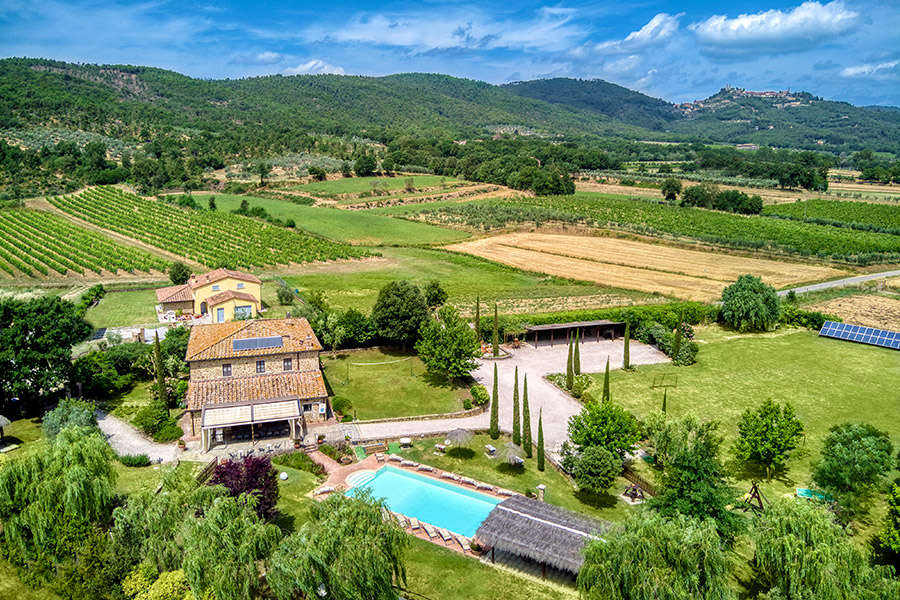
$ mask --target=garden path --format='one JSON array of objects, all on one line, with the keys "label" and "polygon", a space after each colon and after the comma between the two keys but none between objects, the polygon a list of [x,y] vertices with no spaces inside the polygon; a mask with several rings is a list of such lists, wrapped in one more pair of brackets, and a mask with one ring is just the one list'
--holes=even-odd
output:
[{"label": "garden path", "polygon": [[112,448],[118,455],[135,455],[146,454],[152,463],[167,462],[173,462],[176,458],[176,443],[164,444],[157,443],[147,438],[136,428],[124,421],[112,415],[102,411],[96,411],[98,425]]}]

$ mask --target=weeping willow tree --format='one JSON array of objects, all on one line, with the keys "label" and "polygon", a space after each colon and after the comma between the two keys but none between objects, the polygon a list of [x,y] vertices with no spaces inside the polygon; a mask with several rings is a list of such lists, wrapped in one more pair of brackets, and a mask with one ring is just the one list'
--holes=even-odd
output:
[{"label": "weeping willow tree", "polygon": [[38,560],[45,565],[73,558],[83,539],[89,536],[91,528],[108,523],[114,497],[115,472],[112,465],[114,454],[103,438],[90,428],[70,427],[61,430],[50,447],[45,452],[28,454],[12,461],[0,470],[0,521],[3,527],[3,543],[23,564]]},{"label": "weeping willow tree", "polygon": [[312,507],[310,519],[299,531],[285,538],[273,554],[268,564],[267,580],[276,597],[285,600],[301,597],[312,598],[322,597],[331,600],[396,600],[397,594],[395,587],[405,583],[405,569],[403,563],[403,552],[409,542],[406,534],[391,520],[385,520],[383,515],[386,507],[383,501],[374,499],[367,490],[354,497],[334,493],[324,502]]},{"label": "weeping willow tree", "polygon": [[814,598],[818,600],[885,600],[900,598],[900,582],[893,578],[893,568],[871,565],[867,556],[861,552],[845,532],[822,506],[812,503],[782,500],[770,504],[749,533],[756,547],[755,561],[759,581],[772,589],[770,595],[788,600],[804,600]]},{"label": "weeping willow tree", "polygon": [[723,550],[714,524],[710,521],[699,521],[681,515],[668,519],[649,511],[629,515],[622,528],[605,533],[603,539],[589,542],[585,549],[585,563],[578,575],[577,584],[585,600],[729,600],[737,597],[728,585],[731,568],[729,559]]},{"label": "weeping willow tree", "polygon": [[237,498],[224,496],[216,498],[202,516],[191,515],[182,530],[184,548],[183,567],[185,575],[196,597],[208,595],[218,600],[250,600],[257,597],[260,589],[260,562],[269,556],[282,537],[277,526],[265,523],[258,517],[255,507],[255,497],[244,495]]}]

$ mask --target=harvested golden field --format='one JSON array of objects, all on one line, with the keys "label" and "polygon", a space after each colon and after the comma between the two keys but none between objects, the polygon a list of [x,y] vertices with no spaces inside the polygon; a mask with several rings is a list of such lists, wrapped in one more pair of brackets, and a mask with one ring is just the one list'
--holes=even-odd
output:
[{"label": "harvested golden field", "polygon": [[847,273],[836,269],[814,265],[749,258],[703,251],[683,249],[623,239],[535,233],[514,233],[451,245],[448,249],[468,253],[523,269],[579,279],[616,287],[659,293],[684,299],[708,301],[719,297],[723,288],[745,273],[756,275],[777,288],[839,277]]},{"label": "harvested golden field", "polygon": [[900,299],[868,294],[863,294],[838,298],[814,304],[806,308],[837,316],[848,323],[896,331],[900,331]]}]

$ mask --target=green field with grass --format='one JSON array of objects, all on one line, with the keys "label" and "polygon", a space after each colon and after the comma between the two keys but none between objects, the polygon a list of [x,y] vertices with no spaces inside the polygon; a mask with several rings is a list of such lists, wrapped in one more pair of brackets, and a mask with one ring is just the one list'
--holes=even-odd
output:
[{"label": "green field with grass", "polygon": [[[677,368],[669,363],[637,367],[634,372],[614,371],[611,375],[612,399],[642,418],[661,409],[663,390],[650,388],[663,375],[677,378],[677,387],[669,388],[667,394],[667,414],[673,417],[693,414],[704,420],[717,420],[724,438],[726,454],[737,435],[736,424],[744,410],[758,407],[767,397],[779,402],[791,401],[805,428],[805,439],[798,455],[789,461],[785,471],[777,473],[770,482],[761,486],[770,499],[794,492],[794,487],[814,487],[811,480],[812,467],[830,427],[847,422],[869,423],[890,434],[896,444],[900,441],[900,404],[896,384],[900,368],[900,352],[861,344],[818,337],[816,331],[785,329],[763,334],[741,334],[716,326],[697,328],[697,338],[700,348],[697,365]],[[751,479],[765,479],[765,471],[746,470],[743,466],[731,464],[742,488],[749,489]],[[599,397],[603,376],[596,373],[593,391]]]},{"label": "green field with grass", "polygon": [[[108,292],[97,304],[86,312],[85,318],[94,328],[129,326],[144,324],[157,324],[158,320],[155,308],[158,303],[154,289],[145,290]],[[171,282],[161,283],[160,288],[171,284]]]},{"label": "green field with grass", "polygon": [[[230,211],[238,209],[243,200],[247,200],[251,207],[261,206],[273,217],[284,220],[293,219],[298,229],[336,241],[360,245],[416,245],[453,243],[469,237],[467,233],[424,223],[392,218],[363,211],[346,211],[330,207],[316,207],[297,204],[282,200],[222,194],[215,194],[218,211]],[[207,196],[197,196],[200,204],[205,207]]]},{"label": "green field with grass", "polygon": [[[290,288],[300,290],[301,295],[312,290],[323,289],[329,306],[340,309],[355,308],[368,313],[374,304],[380,289],[390,281],[404,279],[421,286],[436,278],[449,295],[449,301],[453,303],[474,303],[476,296],[481,298],[484,310],[488,310],[486,303],[495,300],[545,298],[549,299],[600,294],[616,294],[632,299],[637,304],[653,297],[644,293],[601,287],[594,284],[557,278],[541,274],[529,273],[472,256],[431,249],[407,248],[385,248],[380,250],[384,258],[311,268],[304,274],[283,276]],[[284,308],[277,305],[275,286],[267,282],[263,285],[263,300],[272,308],[267,317],[284,313]]]},{"label": "green field with grass", "polygon": [[333,395],[348,399],[352,404],[353,408],[350,414],[361,420],[446,413],[462,410],[462,398],[468,397],[468,386],[463,384],[453,385],[426,373],[424,365],[414,353],[390,350],[368,350],[347,355],[340,355],[334,360],[328,352],[321,355],[325,379]]},{"label": "green field with grass", "polygon": [[467,182],[448,177],[433,175],[415,175],[409,176],[399,175],[394,177],[358,177],[344,178],[306,184],[296,186],[292,189],[325,198],[340,194],[359,194],[372,191],[374,186],[383,191],[401,190],[405,188],[407,179],[412,178],[414,189],[439,187],[445,188]]}]

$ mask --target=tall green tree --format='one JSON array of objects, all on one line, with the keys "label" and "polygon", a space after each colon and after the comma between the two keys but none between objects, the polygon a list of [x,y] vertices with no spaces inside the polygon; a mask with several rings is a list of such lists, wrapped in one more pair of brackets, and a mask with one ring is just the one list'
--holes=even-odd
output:
[{"label": "tall green tree", "polygon": [[497,363],[494,364],[493,383],[491,402],[491,409],[489,434],[491,438],[495,440],[499,439],[500,434],[499,423],[499,404],[498,381],[498,374]]},{"label": "tall green tree", "polygon": [[814,466],[813,479],[816,484],[836,495],[844,507],[853,511],[857,510],[879,482],[891,469],[893,447],[888,435],[869,424],[846,423],[832,427],[824,442],[820,461]]},{"label": "tall green tree", "polygon": [[629,514],[623,525],[603,535],[602,539],[590,540],[585,547],[585,562],[578,575],[577,582],[582,598],[589,600],[730,600],[737,598],[729,583],[731,564],[710,521],[701,521],[678,515],[672,518],[665,518],[648,510]]},{"label": "tall green tree", "polygon": [[574,349],[571,334],[568,337],[568,350],[566,376],[566,388],[571,391],[574,386]]},{"label": "tall green tree", "polygon": [[739,436],[734,446],[734,454],[740,460],[755,462],[765,467],[767,481],[771,479],[773,469],[784,464],[790,454],[798,445],[803,435],[803,424],[796,416],[792,405],[788,402],[781,406],[769,398],[756,410],[746,409],[737,425]]},{"label": "tall green tree", "polygon": [[579,413],[570,417],[568,424],[569,439],[577,451],[582,452],[585,448],[597,446],[605,448],[622,459],[640,439],[641,435],[639,423],[635,417],[622,407],[610,402],[598,403],[593,402],[585,405]]},{"label": "tall green tree", "polygon": [[626,322],[626,327],[624,339],[623,356],[623,370],[631,370],[630,355],[630,322]]},{"label": "tall green tree", "polygon": [[156,332],[153,349],[154,353],[154,368],[156,380],[158,388],[157,397],[159,402],[164,406],[168,407],[168,398],[166,382],[165,364],[163,360],[158,332]]},{"label": "tall green tree", "polygon": [[481,328],[480,317],[480,298],[476,295],[475,318],[475,330],[477,338],[478,343],[480,344],[482,340]]},{"label": "tall green tree", "polygon": [[192,273],[189,266],[180,261],[175,261],[170,266],[168,270],[169,278],[173,285],[184,285],[190,278]]},{"label": "tall green tree", "polygon": [[672,354],[673,360],[677,360],[681,352],[683,333],[681,320],[679,319],[676,325],[674,333],[674,340],[672,346]]},{"label": "tall green tree", "polygon": [[722,297],[722,318],[741,332],[764,331],[772,329],[779,322],[782,312],[780,300],[774,288],[763,283],[761,278],[750,275],[741,275],[735,283],[725,288]]},{"label": "tall green tree", "polygon": [[537,446],[537,469],[542,472],[545,470],[545,456],[544,439],[542,423],[542,407],[539,411],[538,433]]},{"label": "tall green tree", "polygon": [[495,301],[494,306],[493,326],[492,341],[492,352],[494,357],[500,357],[499,343],[498,320],[498,316],[497,305]]},{"label": "tall green tree", "polygon": [[521,446],[521,429],[519,407],[519,392],[518,365],[515,369],[513,395],[513,411],[512,434],[512,442],[518,446]]},{"label": "tall green tree", "polygon": [[900,597],[900,583],[893,576],[893,569],[889,567],[871,566],[870,559],[834,520],[831,514],[819,504],[778,499],[769,504],[750,529],[750,537],[755,547],[756,580],[770,590],[769,597],[791,600],[823,599],[834,600],[854,600],[859,599],[886,600]]},{"label": "tall green tree", "polygon": [[896,557],[900,557],[900,485],[894,483],[887,495],[887,502],[888,510],[878,534],[878,541],[882,548]]},{"label": "tall green tree", "polygon": [[606,403],[611,401],[610,386],[610,368],[609,357],[606,364],[605,370],[601,403]]},{"label": "tall green tree", "polygon": [[370,317],[371,321],[379,336],[391,341],[400,342],[405,349],[407,343],[414,341],[417,337],[421,326],[428,316],[429,312],[424,296],[418,287],[405,280],[396,280],[385,285],[380,291]]},{"label": "tall green tree", "polygon": [[213,212],[217,211],[217,207],[216,200],[215,196],[210,195],[208,199],[208,209]]},{"label": "tall green tree", "polygon": [[56,296],[45,296],[40,298],[25,301],[9,299],[0,300],[0,410],[8,414],[10,398],[20,398],[19,406],[27,412],[37,412],[45,400],[59,394],[62,387],[68,383],[72,367],[71,355],[72,347],[86,338],[91,333],[91,326],[85,322],[74,304],[63,300]]},{"label": "tall green tree", "polygon": [[475,333],[460,316],[456,308],[451,305],[445,305],[440,308],[436,318],[427,318],[418,333],[420,338],[415,347],[428,372],[451,378],[462,378],[478,366],[475,359],[481,356]]},{"label": "tall green tree", "polygon": [[664,396],[662,404],[662,412],[664,415],[667,411],[667,389],[664,389]]},{"label": "tall green tree", "polygon": [[579,340],[579,332],[580,331],[576,330],[574,343],[573,358],[573,373],[575,377],[581,375],[580,343]]},{"label": "tall green tree", "polygon": [[184,548],[183,561],[184,572],[193,592],[200,597],[208,594],[217,599],[250,600],[257,598],[262,588],[260,578],[260,562],[271,554],[282,537],[277,526],[266,523],[257,516],[254,496],[244,495],[237,498],[227,496],[217,497],[201,515],[189,515],[182,530]]},{"label": "tall green tree", "polygon": [[666,200],[673,202],[677,199],[678,194],[680,194],[682,190],[682,184],[680,180],[676,178],[666,178],[661,187],[661,193]]},{"label": "tall green tree", "polygon": [[383,500],[375,500],[367,489],[351,498],[342,494],[332,494],[325,502],[313,504],[309,521],[302,526],[299,531],[284,538],[268,562],[267,579],[275,596],[281,600],[322,597],[334,600],[396,600],[398,594],[396,588],[406,582],[403,554],[409,543],[407,535],[391,520],[385,520],[383,514],[389,509]]},{"label": "tall green tree", "polygon": [[527,458],[532,458],[533,452],[533,443],[530,416],[529,402],[528,397],[527,372],[524,376],[523,387],[522,410],[522,424],[523,428],[522,437],[522,444],[526,453]]},{"label": "tall green tree", "polygon": [[615,454],[600,446],[593,446],[584,449],[575,464],[573,475],[576,483],[581,490],[599,494],[607,491],[622,473],[622,460]]},{"label": "tall green tree", "polygon": [[423,289],[423,293],[425,297],[426,303],[430,309],[434,310],[444,305],[448,298],[448,294],[441,286],[438,280],[430,280]]}]

